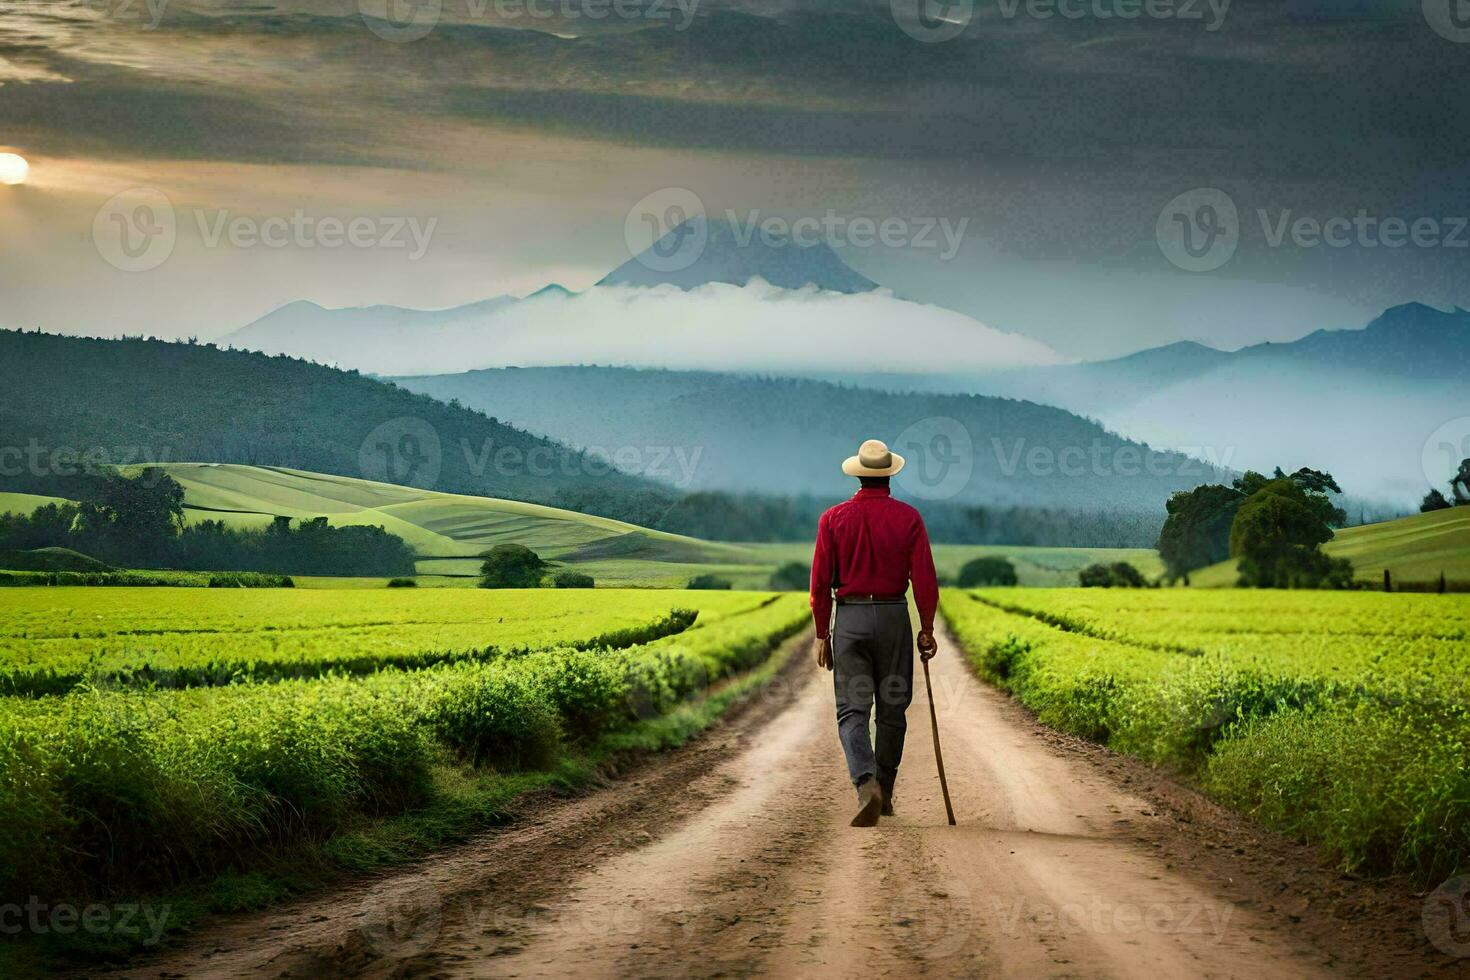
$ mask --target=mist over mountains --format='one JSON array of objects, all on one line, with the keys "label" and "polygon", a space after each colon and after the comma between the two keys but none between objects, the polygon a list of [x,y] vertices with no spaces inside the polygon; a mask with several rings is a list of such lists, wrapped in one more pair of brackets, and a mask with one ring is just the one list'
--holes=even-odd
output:
[{"label": "mist over mountains", "polygon": [[1463,310],[1440,311],[1418,303],[1393,307],[1361,330],[1320,330],[1289,344],[1260,344],[1229,353],[1193,343],[1179,343],[1108,361],[976,374],[831,374],[847,382],[902,390],[983,392],[1055,405],[1100,421],[1112,430],[1158,446],[1191,447],[1234,469],[1309,466],[1331,470],[1351,493],[1410,506],[1429,489],[1421,461],[1426,440],[1447,422],[1470,414],[1470,314]]},{"label": "mist over mountains", "polygon": [[329,309],[298,300],[222,338],[221,343],[267,353],[282,353],[378,374],[395,375],[444,373],[474,368],[602,363],[626,366],[759,371],[868,371],[879,365],[906,373],[931,370],[939,350],[953,368],[977,372],[1065,362],[1042,342],[993,328],[959,312],[895,296],[847,266],[828,243],[777,242],[724,221],[686,221],[578,294],[554,284],[522,298],[502,296],[446,310],[424,311],[387,306]]},{"label": "mist over mountains", "polygon": [[473,408],[538,434],[551,432],[586,451],[647,461],[656,449],[667,451],[665,473],[642,473],[671,480],[682,489],[839,497],[851,492],[851,479],[840,474],[839,464],[865,438],[880,436],[910,461],[897,486],[908,498],[1000,507],[1019,506],[1162,514],[1164,502],[1174,491],[1229,477],[1225,471],[1183,454],[1154,451],[1064,410],[1023,401],[982,396],[879,392],[812,380],[713,373],[593,367],[486,369],[462,374],[395,378],[399,386]]},{"label": "mist over mountains", "polygon": [[[1176,449],[1227,470],[1311,467],[1331,470],[1356,495],[1409,507],[1429,488],[1419,461],[1427,438],[1446,422],[1470,413],[1462,393],[1470,388],[1470,313],[1409,304],[1390,309],[1363,329],[1322,329],[1294,342],[1223,351],[1188,341],[1105,361],[1072,364],[1043,344],[947,309],[896,296],[848,267],[828,244],[773,244],[726,221],[683,223],[580,294],[554,284],[524,297],[501,296],[447,310],[425,311],[383,306],[335,310],[294,302],[227,336],[228,344],[414,380],[425,391],[426,376],[494,368],[597,365],[809,377],[884,391],[1013,398],[1066,409],[1136,442]],[[550,436],[587,444],[609,434],[583,431],[579,412],[539,411],[506,415]],[[523,394],[502,375],[507,391],[487,392],[488,374],[459,396],[492,412]],[[555,397],[592,412],[599,407],[557,387]],[[617,411],[644,412],[643,404],[619,399]],[[743,485],[734,471],[724,474],[729,486]],[[740,441],[722,435],[714,442],[734,446]]]}]

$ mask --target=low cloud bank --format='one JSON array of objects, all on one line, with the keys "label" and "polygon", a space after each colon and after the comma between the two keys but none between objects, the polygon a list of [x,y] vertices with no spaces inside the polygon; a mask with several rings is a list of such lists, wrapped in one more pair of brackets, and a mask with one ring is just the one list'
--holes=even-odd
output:
[{"label": "low cloud bank", "polygon": [[963,314],[897,298],[887,291],[847,295],[808,289],[786,290],[755,280],[743,287],[712,283],[686,292],[675,288],[598,287],[570,296],[550,294],[521,301],[484,316],[411,326],[385,322],[380,329],[356,316],[349,332],[338,333],[333,318],[350,311],[325,311],[281,346],[285,351],[381,374],[437,374],[492,367],[583,364],[725,370],[986,371],[1064,362],[1054,350],[1030,338],[997,330]]}]

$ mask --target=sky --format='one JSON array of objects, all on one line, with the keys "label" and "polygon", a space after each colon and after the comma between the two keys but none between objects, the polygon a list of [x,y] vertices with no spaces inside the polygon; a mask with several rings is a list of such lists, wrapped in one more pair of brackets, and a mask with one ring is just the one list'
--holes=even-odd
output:
[{"label": "sky", "polygon": [[[1186,339],[1226,348],[1360,325],[1399,302],[1470,306],[1470,98],[1470,23],[1457,0],[1258,0],[863,0],[642,0],[0,0],[0,148],[30,161],[26,182],[0,186],[0,325],[85,334],[217,338],[289,302],[441,308],[558,283],[581,290],[630,257],[645,213],[817,220],[843,260],[898,295],[964,313],[996,329],[1029,336],[1067,358],[1103,358]],[[860,220],[899,229],[884,242],[859,233]],[[952,247],[924,230],[964,228]]]}]

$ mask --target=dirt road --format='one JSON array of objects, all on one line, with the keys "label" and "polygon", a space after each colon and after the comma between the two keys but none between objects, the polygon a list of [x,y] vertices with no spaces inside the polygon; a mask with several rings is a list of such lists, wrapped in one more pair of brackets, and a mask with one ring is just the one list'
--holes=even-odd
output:
[{"label": "dirt road", "polygon": [[[599,791],[401,873],[275,913],[238,919],[127,974],[133,976],[696,977],[765,974],[783,976],[1247,977],[1256,979],[1428,970],[1408,935],[1384,942],[1365,925],[1354,932],[1323,899],[1335,876],[1315,869],[1283,842],[1260,842],[1252,829],[1129,762],[1042,729],[1014,704],[973,678],[946,637],[933,666],[943,745],[959,826],[947,827],[937,783],[922,683],[910,715],[909,741],[897,793],[898,815],[871,831],[846,827],[855,805],[835,735],[829,676],[796,662],[780,684],[699,741]],[[1347,882],[1338,894],[1362,907],[1361,887]]]}]

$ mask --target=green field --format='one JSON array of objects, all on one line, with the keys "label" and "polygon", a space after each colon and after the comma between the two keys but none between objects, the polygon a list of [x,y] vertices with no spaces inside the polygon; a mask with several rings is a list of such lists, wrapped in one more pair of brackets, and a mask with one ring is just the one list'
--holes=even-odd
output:
[{"label": "green field", "polygon": [[0,591],[0,693],[61,693],[83,684],[195,686],[340,673],[365,674],[387,667],[418,667],[461,660],[486,660],[512,653],[561,647],[625,647],[675,633],[689,626],[691,610],[705,623],[755,608],[769,596],[726,592],[579,590],[201,590],[139,588],[67,589],[32,587]]},{"label": "green field", "polygon": [[[1338,530],[1322,550],[1333,557],[1350,559],[1358,580],[1381,585],[1384,570],[1389,569],[1395,581],[1420,584],[1435,583],[1442,572],[1450,582],[1470,582],[1470,507],[1460,507],[1409,516],[1392,521]],[[1233,587],[1238,576],[1235,560],[1230,560],[1190,573],[1190,585],[1205,588]]]},{"label": "green field", "polygon": [[[0,903],[35,894],[69,896],[130,895],[275,865],[306,849],[312,866],[362,867],[488,823],[514,794],[591,776],[585,762],[625,746],[656,747],[687,736],[763,670],[772,650],[810,622],[804,596],[738,592],[295,590],[32,589],[0,591],[5,661],[27,677],[82,671],[88,683],[63,685],[65,694],[0,696]],[[166,689],[147,683],[142,666],[168,664],[180,686]],[[677,605],[698,610],[697,620],[667,621]],[[306,664],[308,677],[291,677],[291,667]]]},{"label": "green field", "polygon": [[1427,882],[1470,868],[1470,596],[1333,592],[995,589],[943,592],[942,611],[978,671],[1011,691],[1047,723],[1180,771],[1221,800],[1290,833],[1316,841],[1346,869],[1407,873]]}]

